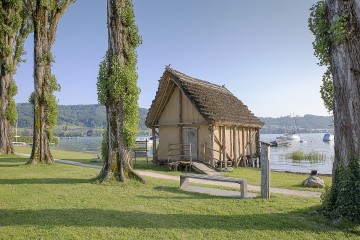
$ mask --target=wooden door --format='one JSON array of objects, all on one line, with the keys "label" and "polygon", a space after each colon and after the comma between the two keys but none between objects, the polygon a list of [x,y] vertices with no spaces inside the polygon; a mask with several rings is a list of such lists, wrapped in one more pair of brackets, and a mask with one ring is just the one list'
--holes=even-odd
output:
[{"label": "wooden door", "polygon": [[198,139],[197,128],[183,128],[183,144],[186,145],[191,144],[191,150],[192,160],[198,160]]}]

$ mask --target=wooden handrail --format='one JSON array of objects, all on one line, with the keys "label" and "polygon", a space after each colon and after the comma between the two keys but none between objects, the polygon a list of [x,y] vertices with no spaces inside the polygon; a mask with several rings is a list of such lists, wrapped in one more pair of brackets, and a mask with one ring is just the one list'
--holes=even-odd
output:
[{"label": "wooden handrail", "polygon": [[[148,144],[149,140],[147,139],[145,140],[140,140],[135,142],[135,147],[134,147],[131,149],[134,153],[135,163],[136,161],[136,153],[139,152],[145,152],[147,164],[148,164]],[[141,145],[144,144],[146,145],[143,147],[138,145]]]},{"label": "wooden handrail", "polygon": [[[183,157],[189,156],[190,171],[191,171],[192,165],[192,157],[191,144],[173,144],[169,143],[168,146],[168,165],[170,162],[170,157],[174,156]],[[172,153],[175,151],[179,151],[179,153],[178,154]],[[175,146],[179,148],[172,148],[170,147]],[[184,152],[186,152],[189,154],[184,154]]]}]

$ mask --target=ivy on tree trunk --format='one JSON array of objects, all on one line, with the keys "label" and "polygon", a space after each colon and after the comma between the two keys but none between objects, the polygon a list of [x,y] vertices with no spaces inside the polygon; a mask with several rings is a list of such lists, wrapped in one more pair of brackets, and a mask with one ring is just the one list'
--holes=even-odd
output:
[{"label": "ivy on tree trunk", "polygon": [[49,0],[45,1],[31,0],[23,0],[25,6],[32,19],[34,30],[34,91],[30,97],[30,101],[33,105],[34,113],[34,120],[33,143],[31,155],[28,163],[34,164],[39,163],[50,163],[54,161],[53,157],[50,151],[50,145],[52,137],[53,128],[57,120],[58,108],[56,99],[53,93],[60,90],[60,86],[57,84],[55,76],[51,74],[51,69],[53,61],[51,50],[53,44],[55,40],[56,31],[59,20],[69,6],[75,0]]},{"label": "ivy on tree trunk", "polygon": [[312,14],[310,18],[315,20],[310,28],[313,32],[316,40],[314,43],[315,54],[320,58],[320,65],[325,62],[331,73],[333,87],[329,88],[333,93],[333,104],[335,139],[335,157],[333,167],[333,180],[331,189],[324,198],[324,205],[326,210],[330,217],[339,218],[344,218],[352,220],[360,220],[360,169],[359,165],[360,149],[360,4],[359,0],[320,0],[312,9]]},{"label": "ivy on tree trunk", "polygon": [[132,0],[107,0],[108,29],[108,50],[105,59],[100,65],[98,81],[97,85],[99,102],[106,106],[107,124],[107,128],[104,134],[102,153],[104,161],[104,165],[99,175],[100,182],[106,182],[113,178],[119,181],[124,181],[129,177],[133,177],[143,182],[145,182],[142,178],[133,171],[131,167],[131,147],[134,145],[139,121],[138,112],[138,102],[139,90],[137,86],[137,75],[136,71],[137,55],[135,50],[141,43],[141,39],[138,33],[138,29],[135,23]]},{"label": "ivy on tree trunk", "polygon": [[12,133],[12,125],[14,125],[17,119],[16,106],[15,102],[13,98],[17,93],[17,88],[13,78],[18,64],[22,61],[21,57],[24,53],[23,47],[25,39],[26,39],[32,28],[27,15],[23,7],[21,0],[15,0],[11,1],[1,0],[0,7],[0,86],[0,154],[12,154],[14,153]]}]

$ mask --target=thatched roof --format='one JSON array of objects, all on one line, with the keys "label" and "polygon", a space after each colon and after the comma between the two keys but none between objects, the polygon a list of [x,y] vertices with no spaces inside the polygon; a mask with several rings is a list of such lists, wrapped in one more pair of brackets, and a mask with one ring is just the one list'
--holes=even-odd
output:
[{"label": "thatched roof", "polygon": [[145,123],[147,127],[151,127],[157,124],[158,119],[175,87],[179,87],[182,92],[186,95],[205,120],[210,124],[232,125],[239,126],[260,128],[264,125],[246,106],[227,89],[223,86],[219,86],[215,84],[205,81],[190,77],[169,67],[166,67],[165,71],[159,82],[159,87],[147,116]]}]

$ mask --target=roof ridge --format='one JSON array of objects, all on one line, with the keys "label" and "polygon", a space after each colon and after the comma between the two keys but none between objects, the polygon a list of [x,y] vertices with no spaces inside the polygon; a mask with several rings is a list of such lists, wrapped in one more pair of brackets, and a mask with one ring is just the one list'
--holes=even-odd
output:
[{"label": "roof ridge", "polygon": [[242,126],[252,126],[260,129],[264,124],[249,110],[249,108],[223,85],[222,86],[203,80],[192,77],[173,69],[168,65],[160,80],[158,90],[150,108],[146,121],[146,125],[149,127],[155,124],[162,111],[166,104],[168,98],[176,86],[181,89],[186,96],[192,103],[197,110],[204,118],[208,123],[223,123]]},{"label": "roof ridge", "polygon": [[226,85],[221,85],[221,86],[202,79],[192,77],[185,74],[179,71],[174,69],[169,66],[166,66],[166,70],[170,71],[172,73],[178,77],[179,77],[180,80],[186,81],[190,81],[195,84],[201,85],[205,85],[215,90],[219,90],[224,93],[229,93],[227,94],[234,95],[224,86]]}]

